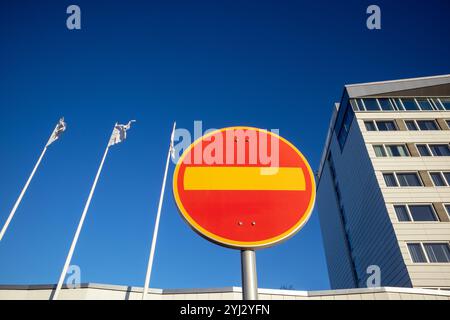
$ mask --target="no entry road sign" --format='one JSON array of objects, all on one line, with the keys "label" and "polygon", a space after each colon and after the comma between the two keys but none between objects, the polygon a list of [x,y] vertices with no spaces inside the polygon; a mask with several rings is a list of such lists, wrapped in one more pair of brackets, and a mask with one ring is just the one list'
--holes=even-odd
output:
[{"label": "no entry road sign", "polygon": [[211,132],[198,139],[185,150],[179,160],[174,172],[173,189],[175,199],[182,216],[193,229],[207,239],[221,245],[238,249],[256,249],[272,246],[291,237],[301,229],[311,215],[315,198],[315,183],[313,173],[307,161],[298,149],[288,141],[274,133],[260,129],[248,127],[230,127]]}]

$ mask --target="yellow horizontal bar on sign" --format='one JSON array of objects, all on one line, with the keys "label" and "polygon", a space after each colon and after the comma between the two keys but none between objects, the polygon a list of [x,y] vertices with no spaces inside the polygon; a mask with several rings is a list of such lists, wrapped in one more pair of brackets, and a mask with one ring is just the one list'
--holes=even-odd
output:
[{"label": "yellow horizontal bar on sign", "polygon": [[208,167],[193,166],[186,167],[184,175],[184,190],[274,190],[297,191],[301,191],[305,190],[305,178],[302,168],[294,168],[282,167],[278,168],[262,167],[237,167],[233,166],[225,167]]}]

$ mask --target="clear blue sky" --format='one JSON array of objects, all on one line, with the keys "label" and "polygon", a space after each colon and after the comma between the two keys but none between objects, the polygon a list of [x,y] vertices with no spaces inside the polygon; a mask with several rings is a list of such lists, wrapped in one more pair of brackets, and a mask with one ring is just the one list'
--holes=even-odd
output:
[{"label": "clear blue sky", "polygon": [[[0,150],[0,224],[4,223],[42,148],[60,116],[66,116],[68,131],[48,151],[0,247],[0,284],[56,283],[114,122],[138,119],[126,142],[112,148],[105,165],[72,262],[82,268],[82,282],[91,282],[143,286],[171,126],[174,119],[182,127],[193,130],[193,120],[202,120],[206,128],[242,125],[280,129],[280,133],[296,145],[317,170],[333,103],[340,100],[344,84],[450,73],[450,25],[448,1],[375,1],[382,8],[382,31],[369,31],[365,26],[367,1],[135,1],[15,1],[0,3]],[[239,252],[211,244],[191,231],[177,213],[169,183],[165,199],[151,287],[170,288],[240,286],[240,267]],[[329,287],[317,211],[302,231],[285,244],[257,252],[259,285],[268,289],[290,284],[297,289],[325,289]],[[77,3],[82,9],[82,31],[66,30],[66,6]],[[173,164],[169,176],[171,182]]]}]

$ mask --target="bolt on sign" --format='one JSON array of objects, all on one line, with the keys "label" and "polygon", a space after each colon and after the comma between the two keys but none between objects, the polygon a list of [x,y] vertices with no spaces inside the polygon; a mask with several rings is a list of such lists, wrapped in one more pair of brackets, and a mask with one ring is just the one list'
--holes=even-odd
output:
[{"label": "bolt on sign", "polygon": [[249,127],[231,127],[214,131],[203,136],[190,145],[182,154],[175,169],[173,181],[173,192],[180,213],[189,226],[202,236],[217,244],[237,249],[255,249],[273,246],[291,237],[303,227],[311,215],[315,198],[315,184],[313,172],[304,156],[293,144],[273,132]]}]

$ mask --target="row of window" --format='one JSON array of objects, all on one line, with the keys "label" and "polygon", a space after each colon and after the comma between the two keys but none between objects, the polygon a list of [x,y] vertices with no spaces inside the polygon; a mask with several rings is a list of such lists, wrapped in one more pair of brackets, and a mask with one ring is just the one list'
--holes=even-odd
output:
[{"label": "row of window", "polygon": [[[388,172],[383,174],[384,179],[387,187],[420,187],[424,186],[423,182],[418,172]],[[450,187],[450,172],[437,171],[435,172],[428,172],[429,175],[435,187]]]},{"label": "row of window", "polygon": [[[406,144],[391,144],[389,145],[373,145],[374,150],[376,157],[407,157],[411,156]],[[420,156],[425,157],[436,156],[434,157],[446,156],[450,156],[450,144],[416,144],[417,150]]]},{"label": "row of window", "polygon": [[425,157],[428,156],[450,156],[450,145],[448,144],[417,144],[416,146],[420,155]]},{"label": "row of window", "polygon": [[364,123],[367,131],[397,131],[398,129],[394,121],[389,120],[385,121],[380,120],[378,121],[365,121]]},{"label": "row of window", "polygon": [[[399,222],[436,222],[440,221],[439,217],[436,212],[434,207],[430,204],[404,204],[400,205],[394,205],[394,209]],[[450,218],[450,204],[444,204],[444,207],[446,210]]]},{"label": "row of window", "polygon": [[[429,120],[405,120],[405,124],[406,128],[410,131],[426,131],[446,129],[450,129],[450,120],[445,120],[446,124],[448,128],[440,128],[436,120],[433,119]],[[364,121],[365,126],[367,131],[398,131],[399,129],[395,121],[391,120],[370,120],[368,121]]]},{"label": "row of window", "polygon": [[450,110],[450,98],[449,97],[441,98],[367,98],[351,99],[350,103],[354,111],[435,111],[433,110],[440,111]]},{"label": "row of window", "polygon": [[441,243],[406,243],[413,263],[450,263],[450,244],[445,242]]},{"label": "row of window", "polygon": [[[436,120],[405,120],[405,124],[408,130],[411,131],[420,131],[439,130],[441,129],[437,123]],[[450,128],[450,120],[445,120],[447,127]]]},{"label": "row of window", "polygon": [[393,172],[391,173],[383,173],[384,180],[387,187],[400,187],[398,186],[404,187],[423,186],[423,184],[419,176],[416,172]]}]

